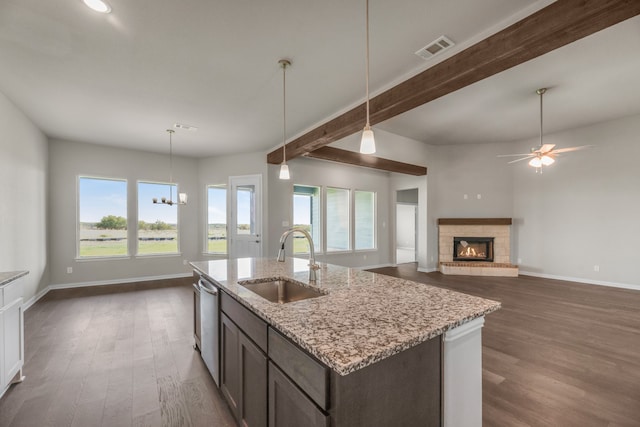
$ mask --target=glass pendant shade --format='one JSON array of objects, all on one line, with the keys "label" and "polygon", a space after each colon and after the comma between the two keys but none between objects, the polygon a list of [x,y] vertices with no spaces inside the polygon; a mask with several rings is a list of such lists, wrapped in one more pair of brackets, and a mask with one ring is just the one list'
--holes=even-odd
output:
[{"label": "glass pendant shade", "polygon": [[368,127],[363,130],[360,147],[360,153],[365,154],[374,154],[376,151],[375,143],[374,134],[370,127]]},{"label": "glass pendant shade", "polygon": [[288,180],[290,179],[290,175],[288,165],[283,163],[284,164],[281,164],[279,175],[279,179],[284,180]]},{"label": "glass pendant shade", "polygon": [[552,165],[555,161],[556,160],[547,155],[543,155],[541,159],[541,163],[545,166],[549,166]]},{"label": "glass pendant shade", "polygon": [[541,167],[543,163],[540,157],[535,157],[531,159],[528,164],[533,167],[538,168],[540,168]]},{"label": "glass pendant shade", "polygon": [[101,13],[110,13],[111,11],[111,7],[106,3],[100,0],[83,0],[86,6],[87,6],[93,10],[98,12]]},{"label": "glass pendant shade", "polygon": [[179,204],[187,204],[187,201],[188,197],[186,193],[179,193]]}]

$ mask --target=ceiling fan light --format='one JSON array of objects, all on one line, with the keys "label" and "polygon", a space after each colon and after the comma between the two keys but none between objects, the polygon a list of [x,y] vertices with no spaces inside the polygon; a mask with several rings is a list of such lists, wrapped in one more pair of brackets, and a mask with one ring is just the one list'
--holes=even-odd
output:
[{"label": "ceiling fan light", "polygon": [[290,178],[290,174],[289,169],[287,164],[283,163],[284,164],[281,164],[279,175],[279,179],[284,180],[289,180]]},{"label": "ceiling fan light", "polygon": [[374,154],[376,151],[375,143],[374,134],[370,127],[366,127],[363,132],[361,140],[360,149],[360,153],[365,154]]},{"label": "ceiling fan light", "polygon": [[531,159],[528,164],[533,167],[535,168],[539,168],[542,166],[543,162],[540,157],[535,157]]},{"label": "ceiling fan light", "polygon": [[555,159],[550,156],[546,155],[543,155],[540,160],[541,160],[542,165],[547,166],[548,166],[552,165],[555,161]]},{"label": "ceiling fan light", "polygon": [[111,11],[111,7],[105,2],[101,0],[83,0],[84,4],[88,7],[97,12],[102,13],[110,13]]}]

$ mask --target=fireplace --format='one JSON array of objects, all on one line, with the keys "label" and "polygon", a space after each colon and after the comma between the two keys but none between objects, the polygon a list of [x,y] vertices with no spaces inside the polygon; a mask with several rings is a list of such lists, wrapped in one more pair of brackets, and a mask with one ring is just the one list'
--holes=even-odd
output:
[{"label": "fireplace", "polygon": [[493,251],[494,241],[494,237],[454,237],[453,252],[453,261],[476,261],[493,262],[494,255]]}]

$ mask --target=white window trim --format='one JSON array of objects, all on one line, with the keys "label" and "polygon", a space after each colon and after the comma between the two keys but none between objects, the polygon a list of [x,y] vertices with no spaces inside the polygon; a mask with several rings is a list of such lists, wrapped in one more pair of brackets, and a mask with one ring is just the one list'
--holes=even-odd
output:
[{"label": "white window trim", "polygon": [[[354,252],[362,253],[363,252],[373,252],[378,251],[378,232],[377,228],[378,222],[378,196],[377,191],[368,190],[354,189],[353,192],[353,196],[352,200],[353,206],[353,248]],[[355,192],[364,192],[373,193],[373,208],[374,210],[373,215],[373,219],[374,247],[365,249],[356,249],[355,244],[356,236],[355,221],[356,223],[355,214]]]},{"label": "white window trim", "polygon": [[[294,186],[312,187],[317,188],[319,192],[318,197],[320,203],[319,212],[320,241],[318,245],[315,241],[314,244],[317,248],[314,253],[316,255],[321,255],[325,253],[326,231],[326,218],[324,194],[324,186],[311,184],[296,183],[291,186],[291,191],[289,199],[290,201],[290,209],[291,227],[294,227],[294,208],[293,197],[295,194]],[[294,253],[292,249],[292,256],[303,255],[309,255],[310,251]]]}]

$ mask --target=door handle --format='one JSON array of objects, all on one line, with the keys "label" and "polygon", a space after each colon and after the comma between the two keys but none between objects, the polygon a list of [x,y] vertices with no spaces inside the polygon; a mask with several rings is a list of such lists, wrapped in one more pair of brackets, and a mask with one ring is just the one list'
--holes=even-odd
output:
[{"label": "door handle", "polygon": [[202,282],[199,282],[199,286],[201,290],[209,294],[214,295],[218,295],[218,291],[217,288],[210,289],[202,284]]},{"label": "door handle", "polygon": [[260,240],[256,240],[255,243],[260,243]]}]

